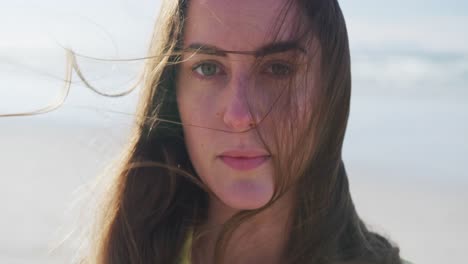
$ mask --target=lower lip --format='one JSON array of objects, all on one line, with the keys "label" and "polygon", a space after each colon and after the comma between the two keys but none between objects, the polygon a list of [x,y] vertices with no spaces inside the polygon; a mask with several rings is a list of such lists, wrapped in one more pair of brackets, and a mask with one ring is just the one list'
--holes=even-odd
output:
[{"label": "lower lip", "polygon": [[221,160],[227,165],[232,168],[238,170],[250,170],[258,167],[268,160],[270,156],[264,156],[248,158],[240,158],[224,156],[220,156]]}]

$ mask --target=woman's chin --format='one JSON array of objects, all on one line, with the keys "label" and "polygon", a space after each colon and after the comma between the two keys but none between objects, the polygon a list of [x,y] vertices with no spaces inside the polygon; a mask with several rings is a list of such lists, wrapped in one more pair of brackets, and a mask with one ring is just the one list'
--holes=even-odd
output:
[{"label": "woman's chin", "polygon": [[230,207],[234,209],[241,210],[251,210],[260,208],[268,203],[271,198],[273,194],[273,184],[266,183],[262,183],[254,182],[246,180],[247,181],[238,181],[233,183],[229,186],[225,186],[225,188],[222,192],[218,194],[218,198],[225,204]]}]

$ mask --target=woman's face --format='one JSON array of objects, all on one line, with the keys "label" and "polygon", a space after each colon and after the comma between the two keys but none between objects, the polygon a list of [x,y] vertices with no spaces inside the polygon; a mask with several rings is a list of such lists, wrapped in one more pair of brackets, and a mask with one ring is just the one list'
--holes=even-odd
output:
[{"label": "woman's face", "polygon": [[[274,183],[272,157],[275,153],[268,152],[257,133],[251,126],[264,117],[279,95],[280,88],[295,74],[299,74],[291,58],[306,52],[293,40],[292,27],[295,12],[290,12],[286,15],[279,32],[272,32],[285,0],[265,0],[261,1],[243,0],[191,0],[189,4],[183,39],[185,49],[189,48],[200,49],[197,53],[185,52],[177,73],[177,100],[188,152],[197,174],[222,203],[234,209],[255,209],[264,205],[272,198]],[[255,51],[258,53],[242,54],[222,51]],[[272,126],[261,133],[268,139],[268,131],[278,128]],[[259,125],[268,124],[266,120]]]}]

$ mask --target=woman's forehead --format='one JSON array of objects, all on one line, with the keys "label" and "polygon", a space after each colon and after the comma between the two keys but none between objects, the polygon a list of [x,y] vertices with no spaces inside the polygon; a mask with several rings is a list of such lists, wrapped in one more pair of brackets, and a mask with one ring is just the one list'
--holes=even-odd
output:
[{"label": "woman's forehead", "polygon": [[184,39],[184,46],[187,47],[192,43],[203,43],[218,47],[224,50],[243,51],[248,51],[255,50],[274,40],[277,41],[288,41],[294,38],[293,23],[297,16],[292,7],[285,15],[283,12],[288,0],[264,0],[260,1],[250,0],[189,0],[187,19],[185,20]]}]

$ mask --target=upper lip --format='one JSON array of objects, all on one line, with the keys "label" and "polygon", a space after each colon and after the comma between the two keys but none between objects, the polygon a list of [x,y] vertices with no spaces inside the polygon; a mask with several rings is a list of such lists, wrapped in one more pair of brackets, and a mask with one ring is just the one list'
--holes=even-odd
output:
[{"label": "upper lip", "polygon": [[271,155],[267,152],[263,150],[255,149],[236,149],[234,150],[229,150],[222,153],[218,156],[223,156],[237,158],[253,158],[266,156],[270,156]]}]

